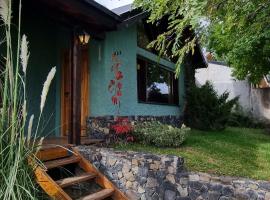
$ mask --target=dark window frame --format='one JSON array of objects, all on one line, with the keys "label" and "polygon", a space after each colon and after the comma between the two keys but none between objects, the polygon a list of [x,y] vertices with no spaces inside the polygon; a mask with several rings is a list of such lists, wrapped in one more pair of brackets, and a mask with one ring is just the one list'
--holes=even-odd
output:
[{"label": "dark window frame", "polygon": [[[175,79],[175,72],[171,69],[159,63],[149,59],[140,55],[137,55],[136,61],[136,65],[137,71],[136,69],[137,75],[137,97],[138,103],[150,104],[159,105],[178,106],[180,105],[179,98],[179,78]],[[148,64],[157,66],[159,69],[167,72],[169,76],[169,88],[168,103],[166,103],[158,101],[149,101],[147,98],[147,89],[148,77],[147,69],[150,65]],[[143,63],[144,61],[145,65],[143,68],[138,69],[138,65]]]}]

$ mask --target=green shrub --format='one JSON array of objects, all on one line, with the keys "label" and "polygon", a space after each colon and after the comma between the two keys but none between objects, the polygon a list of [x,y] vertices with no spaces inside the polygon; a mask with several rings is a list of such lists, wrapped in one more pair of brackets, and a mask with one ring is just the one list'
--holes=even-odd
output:
[{"label": "green shrub", "polygon": [[228,122],[228,126],[237,127],[254,128],[258,128],[262,129],[266,127],[266,126],[263,122],[257,121],[251,117],[245,114],[236,112],[233,112]]},{"label": "green shrub", "polygon": [[238,97],[228,100],[229,94],[228,92],[224,92],[220,97],[214,89],[213,86],[210,82],[206,82],[206,84],[200,87],[195,86],[191,86],[187,93],[187,105],[185,115],[185,123],[190,127],[202,130],[221,130],[225,128],[230,117],[232,109],[238,101]]},{"label": "green shrub", "polygon": [[137,141],[144,144],[149,144],[161,147],[169,147],[167,146],[175,147],[179,147],[185,140],[190,129],[184,126],[181,127],[183,128],[178,128],[170,126],[171,125],[166,125],[156,121],[152,121],[154,122],[148,122],[138,123],[135,127],[134,131],[134,135]]},{"label": "green shrub", "polygon": [[262,128],[260,129],[266,128],[266,124],[261,121],[257,120],[250,115],[248,114],[250,113],[245,112],[241,106],[239,104],[234,110],[231,115],[230,119],[228,121],[228,125],[230,126],[237,127],[254,128]]}]

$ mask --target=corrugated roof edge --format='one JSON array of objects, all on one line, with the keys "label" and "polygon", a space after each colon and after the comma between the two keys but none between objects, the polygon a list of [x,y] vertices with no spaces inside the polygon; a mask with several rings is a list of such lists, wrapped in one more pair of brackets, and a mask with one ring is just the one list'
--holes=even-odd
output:
[{"label": "corrugated roof edge", "polygon": [[129,4],[115,8],[110,11],[112,11],[118,15],[120,16],[125,13],[129,12],[133,10],[132,5],[133,4]]},{"label": "corrugated roof edge", "polygon": [[138,17],[141,18],[142,14],[145,18],[146,16],[145,14],[148,12],[141,10],[143,9],[138,8],[134,8],[133,9],[132,4],[128,4],[123,6],[122,6],[112,9],[112,13],[113,12],[119,16],[120,17],[121,17],[122,22],[126,21],[125,22],[130,20],[131,19],[138,19]]},{"label": "corrugated roof edge", "polygon": [[102,5],[92,0],[81,0],[88,4],[94,7],[102,12],[107,15],[111,17],[115,20],[119,22],[121,22],[122,21],[120,16],[115,13]]}]

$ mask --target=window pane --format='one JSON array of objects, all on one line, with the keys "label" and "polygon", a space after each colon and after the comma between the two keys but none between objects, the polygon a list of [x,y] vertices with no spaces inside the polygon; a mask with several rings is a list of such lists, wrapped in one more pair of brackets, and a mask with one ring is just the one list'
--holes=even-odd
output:
[{"label": "window pane", "polygon": [[169,83],[169,75],[168,71],[161,69],[156,65],[150,64],[148,64],[147,71],[147,101],[152,102],[169,103],[169,94],[170,90]]},{"label": "window pane", "polygon": [[142,58],[137,58],[137,81],[138,97],[139,101],[144,102],[155,103],[174,104],[178,104],[178,79],[174,79],[174,73],[159,66],[159,65]]}]

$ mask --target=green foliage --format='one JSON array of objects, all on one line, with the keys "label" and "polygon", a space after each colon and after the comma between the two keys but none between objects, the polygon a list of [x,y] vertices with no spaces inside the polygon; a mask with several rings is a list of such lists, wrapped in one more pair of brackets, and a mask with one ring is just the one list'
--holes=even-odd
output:
[{"label": "green foliage", "polygon": [[193,128],[204,130],[221,130],[225,128],[230,117],[233,106],[238,102],[238,98],[234,98],[228,101],[229,93],[225,91],[220,97],[214,89],[213,86],[210,82],[206,82],[206,84],[200,87],[194,86],[190,87],[189,91],[187,91],[187,106],[185,120],[187,125]]},{"label": "green foliage", "polygon": [[253,118],[245,114],[236,112],[233,112],[231,115],[230,119],[228,121],[228,126],[235,127],[255,128],[265,128],[265,124],[256,120]]},{"label": "green foliage", "polygon": [[230,118],[229,118],[228,122],[228,126],[237,127],[254,128],[260,128],[262,129],[266,128],[266,124],[261,121],[257,120],[243,110],[243,108],[239,105],[237,105],[237,106],[233,111]]},{"label": "green foliage", "polygon": [[156,121],[152,121],[154,122],[146,122],[140,123],[135,126],[134,133],[133,133],[135,137],[140,143],[147,144],[152,144],[156,146],[163,147],[170,146],[175,147],[179,147],[185,140],[190,129],[184,126],[181,127],[183,128],[178,128],[170,126],[171,125],[166,125]]},{"label": "green foliage", "polygon": [[239,79],[243,79],[248,76],[252,82],[257,83],[262,77],[264,75],[268,74],[270,70],[269,66],[270,64],[270,30],[269,26],[270,14],[270,1],[258,0],[243,1],[238,0],[234,2],[222,3],[219,8],[212,13],[211,24],[209,28],[210,35],[209,40],[209,48],[213,50],[220,57],[228,62],[233,68],[234,75]]},{"label": "green foliage", "polygon": [[[193,50],[197,40],[207,46],[209,50],[214,52],[217,57],[227,62],[233,69],[234,74],[238,79],[242,79],[249,77],[253,83],[257,83],[262,77],[270,72],[270,30],[269,26],[270,16],[270,0],[251,0],[247,1],[243,0],[192,0],[188,1],[154,0],[135,0],[135,6],[142,7],[150,13],[149,20],[150,23],[157,23],[163,16],[168,16],[169,24],[167,31],[162,34],[148,46],[154,47],[162,54],[166,54],[166,49],[172,46],[172,55],[178,58],[177,67],[177,72],[180,72],[180,66],[186,54]],[[182,35],[187,28],[195,30],[195,34],[183,41]]]}]

